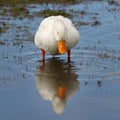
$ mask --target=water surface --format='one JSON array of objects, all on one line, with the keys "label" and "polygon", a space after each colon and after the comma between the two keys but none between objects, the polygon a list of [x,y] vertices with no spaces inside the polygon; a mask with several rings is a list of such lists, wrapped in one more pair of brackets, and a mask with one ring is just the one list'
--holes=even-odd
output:
[{"label": "water surface", "polygon": [[[43,119],[56,120],[71,120],[75,119],[92,120],[102,120],[100,119],[119,120],[120,118],[120,113],[119,115],[120,107],[120,45],[120,1],[94,1],[83,1],[78,3],[70,4],[44,4],[32,3],[24,5],[27,14],[13,14],[8,10],[13,7],[5,5],[0,8],[0,119],[5,120],[38,120]],[[68,14],[64,14],[71,18],[74,23],[76,27],[79,31],[81,36],[80,41],[71,51],[71,62],[67,62],[67,55],[57,56],[53,58],[51,55],[46,54],[46,60],[44,64],[38,61],[41,59],[40,52],[35,46],[33,41],[35,33],[40,23],[45,16],[39,12],[48,9],[52,11],[64,11]],[[58,96],[58,89],[60,86],[64,86],[66,90],[66,95],[64,99],[60,99]]]}]

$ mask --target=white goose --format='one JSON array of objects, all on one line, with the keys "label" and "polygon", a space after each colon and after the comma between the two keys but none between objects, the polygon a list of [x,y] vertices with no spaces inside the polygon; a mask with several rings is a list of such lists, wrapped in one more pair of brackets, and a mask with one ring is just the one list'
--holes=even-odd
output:
[{"label": "white goose", "polygon": [[51,16],[44,19],[41,23],[38,29],[38,30],[35,35],[35,39],[34,39],[36,47],[42,51],[41,53],[42,57],[42,61],[46,60],[45,59],[45,52],[46,52],[52,55],[63,54],[68,53],[68,60],[70,60],[70,52],[71,48],[75,46],[78,42],[80,38],[80,34],[79,33],[73,24],[71,20],[60,15],[58,16]]}]

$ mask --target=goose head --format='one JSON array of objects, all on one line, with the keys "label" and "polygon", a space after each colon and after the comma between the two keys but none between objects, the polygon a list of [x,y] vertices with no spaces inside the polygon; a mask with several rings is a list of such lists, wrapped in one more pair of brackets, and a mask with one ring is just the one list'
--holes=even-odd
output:
[{"label": "goose head", "polygon": [[66,53],[66,46],[65,39],[66,29],[64,24],[62,20],[58,19],[57,18],[54,22],[53,27],[53,34],[55,39],[58,43],[58,50],[60,54],[62,54]]}]

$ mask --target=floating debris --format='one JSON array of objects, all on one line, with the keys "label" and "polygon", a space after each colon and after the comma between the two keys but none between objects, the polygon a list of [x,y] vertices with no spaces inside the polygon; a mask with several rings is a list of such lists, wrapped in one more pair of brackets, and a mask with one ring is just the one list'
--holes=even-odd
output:
[{"label": "floating debris", "polygon": [[6,43],[4,41],[0,41],[0,45],[5,45]]}]

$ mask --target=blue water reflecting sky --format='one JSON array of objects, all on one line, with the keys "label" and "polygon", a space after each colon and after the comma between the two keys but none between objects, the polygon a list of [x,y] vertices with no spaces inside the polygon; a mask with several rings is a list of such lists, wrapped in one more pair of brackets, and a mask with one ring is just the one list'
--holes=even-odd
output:
[{"label": "blue water reflecting sky", "polygon": [[[103,119],[114,120],[120,120],[120,113],[119,115],[120,108],[120,55],[120,46],[119,48],[120,40],[120,21],[119,23],[120,15],[120,3],[112,4],[110,2],[102,0],[104,1],[84,2],[80,2],[79,4],[69,5],[64,5],[49,4],[49,8],[53,10],[64,10],[69,13],[72,13],[73,17],[71,18],[75,25],[79,31],[81,36],[79,44],[71,50],[71,62],[68,64],[66,55],[58,56],[54,58],[47,53],[45,65],[39,62],[40,57],[40,53],[33,43],[34,35],[43,17],[35,14],[43,10],[45,5],[37,4],[33,4],[25,5],[31,15],[36,15],[30,18],[26,16],[25,18],[21,19],[10,16],[4,15],[0,15],[0,20],[2,28],[5,25],[9,26],[9,29],[2,33],[0,33],[0,53],[0,120],[43,120],[41,119],[50,120],[71,120],[75,119],[90,120],[99,120]],[[61,86],[65,88],[65,99],[60,99],[58,95],[58,90]],[[3,6],[3,9],[9,8]],[[0,8],[0,13],[2,10]]]}]

